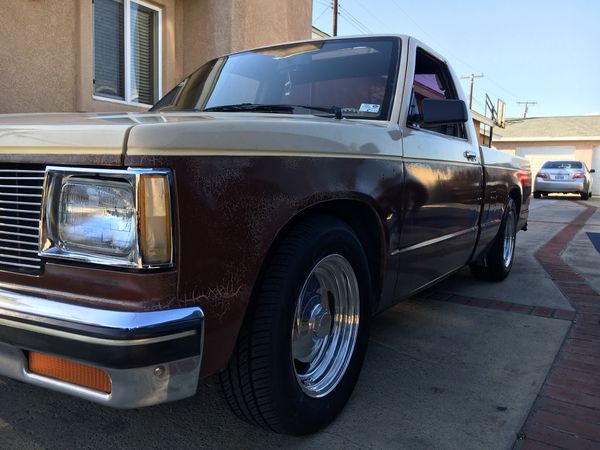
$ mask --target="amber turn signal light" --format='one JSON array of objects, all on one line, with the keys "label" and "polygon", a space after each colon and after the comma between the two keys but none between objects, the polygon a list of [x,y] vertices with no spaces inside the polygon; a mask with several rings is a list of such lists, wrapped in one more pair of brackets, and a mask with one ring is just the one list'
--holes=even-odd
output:
[{"label": "amber turn signal light", "polygon": [[162,175],[145,174],[141,177],[139,198],[141,207],[140,238],[141,236],[140,247],[142,260],[145,265],[162,264],[170,263],[172,259],[171,208],[168,178]]},{"label": "amber turn signal light", "polygon": [[106,393],[111,393],[111,382],[109,376],[101,369],[48,355],[34,352],[28,354],[29,372],[36,374]]}]

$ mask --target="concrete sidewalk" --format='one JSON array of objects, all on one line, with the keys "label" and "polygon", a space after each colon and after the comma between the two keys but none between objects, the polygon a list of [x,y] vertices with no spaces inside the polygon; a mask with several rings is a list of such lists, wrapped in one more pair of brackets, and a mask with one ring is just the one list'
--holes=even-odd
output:
[{"label": "concrete sidewalk", "polygon": [[[545,199],[533,201],[529,231],[518,235],[516,262],[510,277],[503,283],[480,283],[464,271],[432,290],[393,308],[373,320],[372,336],[364,369],[353,397],[341,416],[327,429],[313,436],[295,438],[268,433],[240,421],[230,413],[220,398],[214,379],[203,382],[196,397],[176,403],[132,411],[116,411],[5,379],[0,379],[0,448],[7,448],[166,448],[381,448],[506,449],[524,444],[543,446],[549,444],[541,438],[517,441],[518,433],[540,423],[534,416],[541,409],[539,393],[548,387],[548,373],[556,370],[557,357],[568,333],[572,333],[572,319],[577,308],[536,257],[536,252],[587,208],[581,202]],[[569,264],[587,264],[596,257],[594,248],[583,241],[584,227],[575,232],[572,246],[564,255]],[[594,284],[596,275],[592,269],[588,275],[582,270],[584,283]],[[596,213],[585,227],[594,227],[598,217]],[[569,431],[557,431],[550,426],[551,431],[572,436]],[[600,445],[587,436],[583,442]]]}]

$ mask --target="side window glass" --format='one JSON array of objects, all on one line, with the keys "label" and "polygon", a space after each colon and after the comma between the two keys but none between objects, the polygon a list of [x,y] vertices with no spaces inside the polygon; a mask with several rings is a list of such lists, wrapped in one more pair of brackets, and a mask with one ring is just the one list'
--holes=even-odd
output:
[{"label": "side window glass", "polygon": [[415,71],[409,114],[408,125],[451,136],[466,139],[466,134],[464,124],[436,126],[425,125],[419,122],[418,118],[420,114],[423,99],[458,99],[457,91],[453,83],[447,66],[442,62],[425,52],[419,49],[417,52]]}]

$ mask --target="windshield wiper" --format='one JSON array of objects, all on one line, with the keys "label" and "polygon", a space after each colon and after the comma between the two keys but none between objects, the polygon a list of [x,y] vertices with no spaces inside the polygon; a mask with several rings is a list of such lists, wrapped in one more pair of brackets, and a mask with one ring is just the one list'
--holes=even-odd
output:
[{"label": "windshield wiper", "polygon": [[213,112],[246,112],[244,111],[253,112],[261,111],[266,112],[293,112],[294,108],[291,106],[285,105],[265,104],[243,103],[238,104],[224,105],[206,108],[200,111]]},{"label": "windshield wiper", "polygon": [[334,107],[325,107],[302,105],[270,104],[239,103],[241,104],[224,105],[206,108],[201,111],[208,112],[272,112],[293,113],[298,108],[327,112],[334,115],[336,119],[342,119],[343,117],[341,108],[333,106]]},{"label": "windshield wiper", "polygon": [[315,106],[301,105],[289,105],[295,108],[300,108],[309,109],[313,110],[326,112],[334,115],[336,119],[342,119],[343,117],[342,108],[336,106],[326,107]]}]

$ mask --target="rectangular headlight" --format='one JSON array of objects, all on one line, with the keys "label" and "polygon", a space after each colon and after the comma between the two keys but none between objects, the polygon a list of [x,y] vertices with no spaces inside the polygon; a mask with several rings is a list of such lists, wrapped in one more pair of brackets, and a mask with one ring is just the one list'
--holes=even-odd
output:
[{"label": "rectangular headlight", "polygon": [[85,252],[90,251],[107,255],[123,257],[128,255],[135,249],[136,241],[135,227],[136,212],[133,187],[127,183],[112,182],[81,178],[75,178],[64,183],[61,190],[58,217],[58,245],[65,250]]},{"label": "rectangular headlight", "polygon": [[172,265],[173,256],[170,187],[170,172],[165,170],[127,169],[123,170],[81,169],[57,167],[47,167],[42,212],[40,250],[42,256],[82,261],[90,263],[136,268],[163,267]]}]

